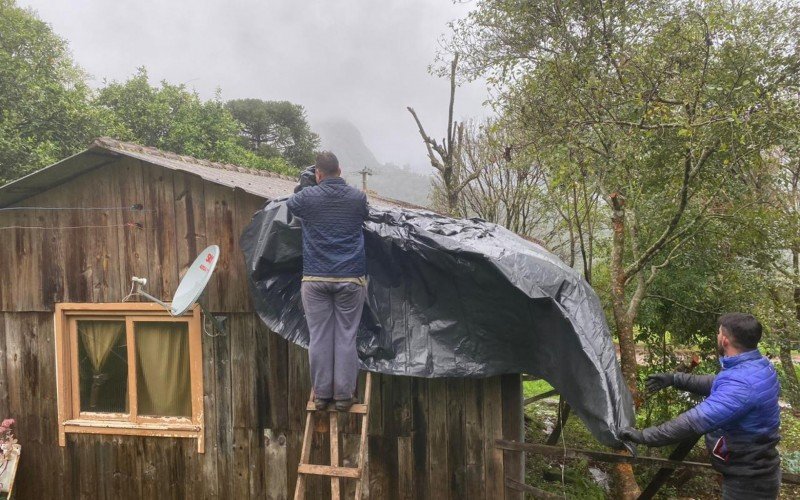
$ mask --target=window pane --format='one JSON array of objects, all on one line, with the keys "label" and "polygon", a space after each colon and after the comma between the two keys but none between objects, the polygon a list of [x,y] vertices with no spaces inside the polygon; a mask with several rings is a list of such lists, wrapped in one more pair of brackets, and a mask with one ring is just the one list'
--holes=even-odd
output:
[{"label": "window pane", "polygon": [[127,412],[127,377],[128,373],[125,321],[81,320],[77,322],[79,370],[80,410],[86,412],[100,412],[123,413]]},{"label": "window pane", "polygon": [[137,402],[139,414],[153,416],[178,416],[191,417],[191,400],[189,358],[188,324],[184,322],[138,322],[134,325],[137,371]]}]

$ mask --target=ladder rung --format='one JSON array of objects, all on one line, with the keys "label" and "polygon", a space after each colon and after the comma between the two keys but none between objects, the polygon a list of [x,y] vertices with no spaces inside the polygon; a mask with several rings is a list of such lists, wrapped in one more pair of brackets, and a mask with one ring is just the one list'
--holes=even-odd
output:
[{"label": "ladder rung", "polygon": [[322,465],[308,464],[300,464],[298,468],[298,474],[308,474],[330,476],[335,477],[354,478],[356,479],[360,477],[361,473],[361,469],[352,467],[338,467]]},{"label": "ladder rung", "polygon": [[[367,406],[364,404],[353,404],[348,411],[341,413],[367,414]],[[317,410],[313,402],[308,402],[307,407],[307,411],[320,411],[322,410]],[[337,411],[332,403],[324,411],[331,412]]]}]

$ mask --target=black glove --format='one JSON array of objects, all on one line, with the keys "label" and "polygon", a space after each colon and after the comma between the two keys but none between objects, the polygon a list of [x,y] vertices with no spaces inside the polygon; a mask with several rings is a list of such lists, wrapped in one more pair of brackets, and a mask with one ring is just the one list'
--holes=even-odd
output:
[{"label": "black glove", "polygon": [[303,170],[300,175],[299,184],[295,187],[294,192],[296,193],[307,187],[313,186],[317,184],[316,181],[315,166],[312,165]]},{"label": "black glove", "polygon": [[658,373],[649,375],[646,381],[646,388],[648,393],[653,393],[674,385],[674,373]]},{"label": "black glove", "polygon": [[686,411],[674,419],[657,426],[652,426],[642,430],[638,430],[634,428],[627,427],[620,430],[620,439],[624,441],[628,441],[653,447],[663,446],[680,442],[690,438],[695,438],[699,435],[693,430],[688,413]]},{"label": "black glove", "polygon": [[625,441],[631,442],[639,444],[644,444],[644,437],[642,431],[631,427],[625,427],[620,430],[619,433],[620,440]]}]

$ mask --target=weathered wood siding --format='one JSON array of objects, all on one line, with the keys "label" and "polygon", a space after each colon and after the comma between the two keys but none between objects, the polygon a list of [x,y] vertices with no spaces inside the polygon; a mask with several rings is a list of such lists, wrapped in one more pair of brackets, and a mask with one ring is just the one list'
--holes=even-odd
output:
[{"label": "weathered wood siding", "polygon": [[[60,498],[287,498],[294,489],[309,381],[306,352],[268,331],[253,313],[237,238],[264,199],[207,182],[197,177],[125,157],[22,202],[19,206],[76,207],[125,207],[141,202],[147,211],[0,211],[0,228],[42,226],[64,228],[58,230],[0,229],[0,417],[15,417],[23,452],[14,493],[21,499]],[[146,276],[150,293],[167,300],[195,255],[209,243],[218,243],[223,251],[218,269],[202,299],[212,312],[228,315],[228,336],[203,337],[206,439],[206,454],[198,454],[194,440],[94,435],[68,435],[66,448],[58,447],[53,314],[55,302],[118,302],[129,292],[131,276]],[[375,376],[372,402],[369,445],[369,494],[371,498],[482,498],[503,499],[504,459],[510,472],[520,462],[493,447],[495,438],[519,439],[521,426],[520,377],[436,380]],[[343,458],[352,460],[356,451],[358,426],[346,415],[340,426],[345,430]],[[327,460],[328,446],[324,421],[319,421],[312,456],[321,463]],[[309,499],[329,495],[329,480],[309,480]],[[345,491],[352,495],[353,485],[345,483]],[[69,229],[75,226],[119,226]],[[141,223],[142,229],[123,225]]]}]

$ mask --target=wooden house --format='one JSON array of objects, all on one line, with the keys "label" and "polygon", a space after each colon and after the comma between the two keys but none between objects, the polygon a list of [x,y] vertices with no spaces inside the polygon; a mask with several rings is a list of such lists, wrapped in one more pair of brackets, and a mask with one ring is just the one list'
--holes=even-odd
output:
[{"label": "wooden house", "polygon": [[[21,499],[223,498],[227,499],[292,498],[310,382],[306,351],[269,332],[252,310],[238,238],[254,212],[268,200],[291,194],[295,181],[273,174],[200,160],[109,139],[97,139],[87,150],[0,188],[0,418],[15,417],[22,452],[14,495]],[[369,432],[367,496],[379,499],[511,498],[504,488],[505,477],[523,480],[521,456],[496,449],[495,439],[522,440],[521,377],[510,375],[484,379],[427,379],[374,376]],[[125,299],[131,289],[131,276],[148,277],[148,292],[167,301],[197,253],[213,242],[221,247],[220,264],[200,301],[216,316],[224,317],[225,332],[211,333],[197,307],[181,318],[172,318],[157,305]],[[315,461],[327,463],[325,423],[319,421],[313,451]],[[329,480],[309,479],[309,498],[325,498],[330,492]],[[345,424],[344,457],[351,449],[358,428]],[[386,207],[398,203],[376,197],[370,203]]]}]

